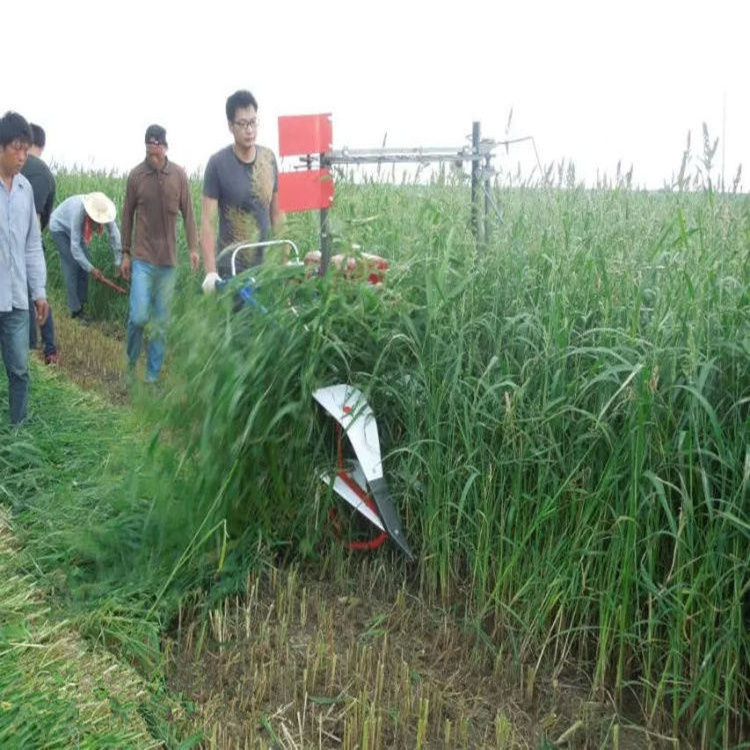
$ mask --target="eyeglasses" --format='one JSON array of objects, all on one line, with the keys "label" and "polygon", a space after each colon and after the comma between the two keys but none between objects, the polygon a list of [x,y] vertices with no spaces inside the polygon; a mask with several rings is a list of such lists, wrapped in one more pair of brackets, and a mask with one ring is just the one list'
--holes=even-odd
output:
[{"label": "eyeglasses", "polygon": [[166,144],[155,138],[150,138],[145,142],[149,145],[153,145],[162,146],[166,145]]},{"label": "eyeglasses", "polygon": [[245,130],[256,130],[258,126],[258,119],[256,118],[251,120],[239,120],[233,121],[233,124],[239,128]]}]

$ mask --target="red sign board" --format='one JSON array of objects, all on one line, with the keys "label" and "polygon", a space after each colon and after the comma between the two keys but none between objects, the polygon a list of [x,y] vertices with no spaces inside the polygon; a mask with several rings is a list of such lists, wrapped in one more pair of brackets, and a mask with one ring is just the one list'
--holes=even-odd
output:
[{"label": "red sign board", "polygon": [[329,209],[333,201],[334,189],[334,183],[329,171],[329,169],[291,172],[283,172],[278,175],[279,187],[279,209],[285,212],[292,212],[316,209]]},{"label": "red sign board", "polygon": [[278,117],[279,142],[279,150],[280,156],[315,154],[328,153],[332,147],[332,120],[330,114],[282,116]]}]

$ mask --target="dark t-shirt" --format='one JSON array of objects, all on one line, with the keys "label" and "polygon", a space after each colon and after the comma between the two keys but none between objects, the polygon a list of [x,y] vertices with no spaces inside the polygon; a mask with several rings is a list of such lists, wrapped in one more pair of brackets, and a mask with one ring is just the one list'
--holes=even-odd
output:
[{"label": "dark t-shirt", "polygon": [[219,214],[219,234],[216,253],[237,241],[266,241],[270,235],[270,206],[272,198],[278,190],[278,169],[275,156],[269,148],[256,145],[256,156],[252,163],[247,164],[238,159],[231,145],[210,156],[204,175],[203,196],[218,200]]},{"label": "dark t-shirt", "polygon": [[29,181],[32,186],[36,211],[40,216],[40,222],[43,231],[48,225],[54,201],[56,188],[54,178],[49,168],[44,161],[33,155],[29,154],[21,172]]}]

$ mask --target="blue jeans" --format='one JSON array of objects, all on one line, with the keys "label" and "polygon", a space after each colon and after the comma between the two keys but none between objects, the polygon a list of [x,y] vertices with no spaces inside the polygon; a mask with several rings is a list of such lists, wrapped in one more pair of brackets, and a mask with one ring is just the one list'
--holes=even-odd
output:
[{"label": "blue jeans", "polygon": [[[54,327],[53,319],[51,309],[45,322],[40,328],[43,347],[43,352],[45,356],[56,354],[57,350],[55,342]],[[36,349],[37,343],[37,334],[36,309],[33,300],[29,296],[29,349]]]},{"label": "blue jeans", "polygon": [[0,312],[0,346],[9,384],[9,395],[10,417],[11,424],[16,425],[22,422],[26,415],[29,385],[28,354],[29,328],[29,315],[27,310],[14,308],[9,312]]},{"label": "blue jeans", "polygon": [[81,313],[88,296],[88,273],[75,260],[70,249],[70,236],[64,232],[52,232],[51,235],[59,254],[62,273],[66,289],[68,310],[72,315]]},{"label": "blue jeans", "polygon": [[127,354],[129,367],[135,367],[141,351],[145,326],[149,324],[146,367],[146,382],[156,382],[161,369],[165,354],[166,332],[169,320],[169,312],[175,284],[176,268],[167,266],[158,266],[134,258],[131,267],[131,279],[129,317],[127,329]]}]

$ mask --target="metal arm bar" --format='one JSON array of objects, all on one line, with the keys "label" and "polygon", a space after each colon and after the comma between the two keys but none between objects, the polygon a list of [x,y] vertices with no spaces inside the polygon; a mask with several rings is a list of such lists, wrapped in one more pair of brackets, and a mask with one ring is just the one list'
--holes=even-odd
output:
[{"label": "metal arm bar", "polygon": [[319,155],[315,153],[299,157],[304,167],[311,168],[313,163],[320,162],[321,166],[331,166],[337,164],[372,164],[414,162],[455,162],[462,161],[481,162],[493,155],[492,151],[499,146],[505,146],[534,139],[530,136],[500,141],[485,139],[480,142],[475,152],[471,146],[453,147],[380,148],[362,149],[352,149],[346,148]]},{"label": "metal arm bar", "polygon": [[246,242],[239,245],[233,250],[230,258],[231,270],[233,277],[237,275],[236,268],[236,259],[239,252],[249,249],[263,248],[264,250],[268,248],[283,245],[289,246],[294,257],[291,265],[302,265],[297,246],[292,240],[286,239],[280,240],[273,240],[258,242]]},{"label": "metal arm bar", "polygon": [[327,165],[342,164],[371,164],[413,162],[440,162],[479,161],[491,154],[491,145],[482,144],[478,152],[473,154],[471,147],[451,148],[426,148],[422,147],[409,149],[390,148],[386,149],[346,149],[334,151],[324,155],[321,160]]}]

